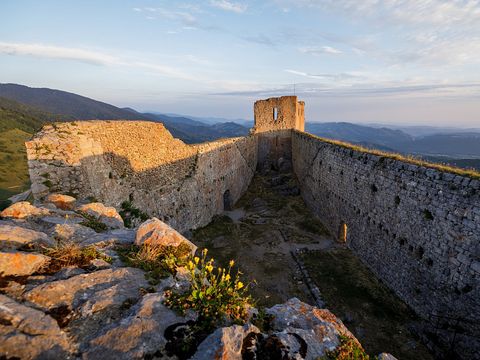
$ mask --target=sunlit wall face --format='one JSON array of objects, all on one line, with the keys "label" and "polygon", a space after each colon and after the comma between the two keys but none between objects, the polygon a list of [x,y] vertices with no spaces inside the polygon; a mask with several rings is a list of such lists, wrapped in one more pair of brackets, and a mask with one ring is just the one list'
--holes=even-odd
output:
[{"label": "sunlit wall face", "polygon": [[62,1],[20,1],[7,0],[0,3],[0,81],[66,90],[122,106],[129,106],[141,111],[151,110],[192,115],[251,119],[253,99],[294,94],[307,101],[306,121],[337,121],[468,126],[480,126],[480,6],[479,2],[425,1],[379,2],[348,0],[324,1],[302,0],[268,0],[264,1],[214,0],[182,2],[141,0],[133,2],[101,1],[66,2]]}]

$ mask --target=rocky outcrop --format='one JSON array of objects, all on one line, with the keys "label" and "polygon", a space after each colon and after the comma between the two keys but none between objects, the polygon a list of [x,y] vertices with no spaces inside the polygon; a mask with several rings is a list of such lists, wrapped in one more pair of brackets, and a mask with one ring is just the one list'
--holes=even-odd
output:
[{"label": "rocky outcrop", "polygon": [[208,360],[212,359],[225,360],[242,360],[242,350],[244,346],[245,339],[248,335],[261,333],[260,331],[256,326],[249,324],[243,326],[235,325],[218,329],[201,343],[196,353],[192,358],[192,360]]},{"label": "rocky outcrop", "polygon": [[24,276],[33,274],[43,266],[47,264],[50,258],[41,254],[21,252],[19,251],[17,252],[0,252],[0,276]]},{"label": "rocky outcrop", "polygon": [[24,246],[34,246],[38,245],[51,246],[54,244],[53,242],[45,233],[23,228],[19,226],[6,225],[0,224],[0,250],[16,249],[20,248]]},{"label": "rocky outcrop", "polygon": [[345,336],[354,340],[358,346],[361,346],[350,331],[344,326],[342,322],[329,311],[325,309],[319,309],[302,302],[296,298],[292,298],[284,304],[276,305],[265,312],[273,316],[272,326],[274,333],[280,343],[290,349],[298,347],[299,351],[303,347],[305,350],[304,359],[315,359],[319,357],[324,356],[327,352],[332,351],[340,344],[340,336]]},{"label": "rocky outcrop", "polygon": [[156,218],[149,219],[141,225],[137,231],[135,242],[136,245],[143,245],[143,244],[155,246],[170,246],[177,247],[183,244],[189,247],[194,255],[197,248],[196,246],[170,226]]},{"label": "rocky outcrop", "polygon": [[50,194],[46,197],[45,202],[48,203],[52,204],[56,207],[63,210],[72,210],[75,208],[76,200],[74,197],[68,195],[58,194]]},{"label": "rocky outcrop", "polygon": [[54,228],[54,238],[65,241],[72,241],[76,243],[81,243],[96,236],[97,233],[92,229],[88,227],[78,224],[56,224]]},{"label": "rocky outcrop", "polygon": [[77,210],[82,213],[85,213],[95,218],[99,221],[103,223],[111,229],[116,229],[124,227],[123,219],[114,207],[108,207],[100,203],[91,203],[80,206]]},{"label": "rocky outcrop", "polygon": [[342,339],[349,339],[359,350],[363,351],[360,343],[348,330],[339,319],[326,309],[320,309],[302,302],[294,297],[283,304],[279,304],[265,311],[273,317],[268,331],[262,332],[256,327],[248,323],[242,327],[237,325],[218,329],[203,341],[192,359],[197,360],[220,359],[225,360],[250,359],[313,360],[323,358],[333,353],[342,344]]},{"label": "rocky outcrop", "polygon": [[162,304],[164,299],[163,294],[159,293],[145,295],[141,302],[134,308],[130,315],[119,322],[109,327],[98,336],[85,345],[86,350],[82,358],[92,360],[97,359],[102,360],[110,358],[130,360],[128,359],[142,359],[147,356],[155,353],[166,345],[167,341],[164,336],[165,330],[173,324],[182,322],[184,319],[173,312]]},{"label": "rocky outcrop", "polygon": [[120,306],[125,300],[130,299],[137,300],[141,297],[140,288],[148,288],[148,283],[145,279],[143,271],[135,268],[120,268],[116,269],[108,269],[80,275],[72,277],[66,280],[60,280],[44,284],[37,287],[28,292],[24,296],[25,300],[35,304],[39,307],[45,310],[49,310],[63,306],[69,309],[79,311],[83,316],[87,316],[111,306]]},{"label": "rocky outcrop", "polygon": [[26,201],[22,201],[14,204],[3,210],[0,214],[1,217],[8,218],[22,219],[28,217],[49,215],[49,210],[45,208],[39,208],[30,204],[30,203]]},{"label": "rocky outcrop", "polygon": [[[205,330],[197,312],[189,309],[183,317],[164,304],[166,291],[181,293],[190,290],[192,278],[185,268],[177,267],[168,278],[151,283],[147,280],[152,275],[139,268],[125,267],[118,252],[135,244],[139,247],[146,245],[176,247],[186,245],[194,255],[196,246],[168,225],[157,219],[146,220],[138,229],[112,229],[99,233],[76,222],[78,218],[84,218],[75,211],[63,210],[49,204],[49,213],[0,222],[1,247],[4,251],[0,253],[0,292],[7,295],[0,295],[0,359],[65,359],[104,360],[161,358],[165,355],[172,359],[185,357],[184,345],[188,347],[188,355],[197,360],[204,359],[312,359],[323,356],[341,345],[340,335],[347,337],[360,347],[359,343],[335,316],[326,310],[316,308],[293,298],[284,304],[274,306],[266,311],[273,319],[268,330],[262,331],[250,322],[256,319],[254,315],[242,326],[223,321],[221,328]],[[61,268],[54,264],[59,263],[58,257],[78,256],[82,252],[99,254],[100,250],[111,257],[98,256],[90,260],[73,265],[68,262]],[[117,216],[101,204],[95,204],[80,208],[84,211],[96,209],[96,219],[107,222]],[[63,243],[69,244],[58,256],[49,248],[51,259],[40,252],[55,243],[55,251],[61,251]],[[250,314],[258,314],[252,307]]]},{"label": "rocky outcrop", "polygon": [[68,337],[60,328],[55,320],[41,311],[35,309],[21,304],[13,300],[6,296],[0,294],[0,357],[8,359],[21,359],[25,360],[36,359],[66,359],[72,349]]}]

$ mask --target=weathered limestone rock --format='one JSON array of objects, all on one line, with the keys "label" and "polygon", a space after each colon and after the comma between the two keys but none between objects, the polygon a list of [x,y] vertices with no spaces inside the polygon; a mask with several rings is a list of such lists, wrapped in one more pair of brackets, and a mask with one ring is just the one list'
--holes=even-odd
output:
[{"label": "weathered limestone rock", "polygon": [[76,243],[80,243],[89,239],[97,235],[97,233],[92,229],[88,227],[78,224],[56,224],[54,230],[54,237],[60,240],[65,241],[70,241]]},{"label": "weathered limestone rock", "polygon": [[148,283],[145,279],[143,271],[135,268],[118,268],[116,269],[107,269],[85,274],[78,275],[65,280],[60,280],[40,285],[25,294],[24,298],[33,303],[46,310],[63,306],[65,306],[72,310],[77,309],[84,317],[100,311],[111,306],[120,306],[126,299],[137,299],[141,297],[140,288],[144,288],[148,287]]},{"label": "weathered limestone rock", "polygon": [[24,192],[17,194],[14,195],[8,198],[8,200],[10,200],[12,204],[22,201],[26,201],[28,198],[32,193],[31,189],[29,189]]},{"label": "weathered limestone rock", "polygon": [[50,203],[54,205],[58,208],[64,210],[73,210],[75,207],[76,200],[74,197],[66,195],[60,194],[50,194],[43,200],[47,203]]},{"label": "weathered limestone rock", "polygon": [[0,294],[0,358],[29,360],[30,359],[66,359],[71,350],[71,346],[65,333],[61,331],[57,323],[54,319],[40,311],[20,304],[6,296]]},{"label": "weathered limestone rock", "polygon": [[173,311],[164,306],[162,303],[164,299],[162,294],[158,293],[154,293],[145,295],[141,302],[134,307],[131,315],[112,326],[91,341],[85,347],[83,359],[93,360],[96,359],[103,360],[108,358],[123,359],[144,359],[146,355],[153,354],[161,349],[165,346],[166,342],[164,335],[166,328],[173,324],[185,321],[185,319],[176,315]]},{"label": "weathered limestone rock", "polygon": [[17,252],[0,252],[0,276],[23,276],[30,275],[37,271],[51,259],[46,256],[39,254],[35,253]]},{"label": "weathered limestone rock", "polygon": [[[267,313],[274,316],[272,327],[278,339],[286,346],[297,339],[302,339],[306,346],[306,354],[305,359],[315,359],[325,355],[326,351],[332,351],[340,344],[339,335],[343,335],[353,339],[360,346],[358,341],[343,324],[342,322],[326,309],[319,309],[302,302],[296,298],[292,298],[285,303],[276,305],[271,308],[266,310]],[[302,345],[302,341],[300,341],[298,346]]]},{"label": "weathered limestone rock", "polygon": [[242,360],[242,349],[245,337],[249,334],[254,333],[259,333],[259,330],[255,325],[247,324],[243,326],[235,325],[217,329],[214,333],[210,335],[200,344],[196,353],[191,359],[194,360],[209,360],[213,359],[224,360]]},{"label": "weathered limestone rock", "polygon": [[101,203],[90,203],[81,206],[76,210],[93,216],[106,225],[110,228],[115,229],[124,227],[123,219],[122,218],[114,207],[108,207]]},{"label": "weathered limestone rock", "polygon": [[44,233],[24,228],[19,226],[7,225],[0,225],[0,250],[13,249],[17,249],[23,246],[28,245],[41,245],[52,246],[54,242]]},{"label": "weathered limestone rock", "polygon": [[9,217],[19,219],[35,216],[41,216],[49,214],[49,210],[44,208],[39,208],[32,205],[29,202],[24,201],[18,202],[10,206],[1,212],[0,215],[2,217]]},{"label": "weathered limestone rock", "polygon": [[94,245],[98,247],[105,247],[111,245],[130,245],[134,243],[136,233],[134,229],[114,229],[105,233],[96,233],[91,237],[81,242],[82,246]]},{"label": "weathered limestone rock", "polygon": [[194,254],[197,248],[196,246],[171,227],[165,223],[156,218],[152,218],[143,223],[139,228],[136,235],[135,244],[139,246],[143,244],[165,246],[174,246],[176,247],[182,244],[188,245]]}]

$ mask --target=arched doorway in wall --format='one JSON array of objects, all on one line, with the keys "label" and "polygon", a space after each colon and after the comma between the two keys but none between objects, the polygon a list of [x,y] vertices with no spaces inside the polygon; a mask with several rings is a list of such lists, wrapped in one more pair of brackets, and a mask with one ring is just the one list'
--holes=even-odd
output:
[{"label": "arched doorway in wall", "polygon": [[231,203],[231,199],[230,190],[227,189],[224,193],[223,195],[223,199],[224,211],[231,211],[232,204]]},{"label": "arched doorway in wall", "polygon": [[338,235],[338,241],[341,243],[346,243],[347,241],[348,231],[348,227],[346,223],[347,222],[342,221],[340,224]]}]

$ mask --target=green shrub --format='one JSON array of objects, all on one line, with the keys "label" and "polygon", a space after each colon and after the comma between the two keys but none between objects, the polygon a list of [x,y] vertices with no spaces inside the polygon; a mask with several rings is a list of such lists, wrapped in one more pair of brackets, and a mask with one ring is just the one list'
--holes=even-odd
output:
[{"label": "green shrub", "polygon": [[191,286],[188,292],[182,293],[177,293],[173,291],[167,291],[166,296],[165,304],[171,308],[176,310],[183,314],[187,310],[191,309],[197,312],[199,316],[198,321],[206,328],[213,328],[225,319],[240,324],[244,323],[247,317],[247,310],[252,303],[252,299],[248,292],[248,286],[245,286],[240,280],[240,272],[237,272],[235,276],[232,275],[233,260],[230,261],[228,269],[214,266],[214,259],[206,260],[207,248],[202,253],[202,258],[195,257],[187,263],[187,268],[191,277]]},{"label": "green shrub", "polygon": [[121,205],[122,210],[119,213],[123,220],[126,227],[131,228],[133,224],[132,225],[132,220],[136,219],[140,219],[142,222],[147,220],[150,218],[149,215],[142,211],[137,208],[134,207],[131,201],[124,201]]}]

